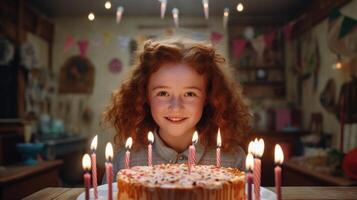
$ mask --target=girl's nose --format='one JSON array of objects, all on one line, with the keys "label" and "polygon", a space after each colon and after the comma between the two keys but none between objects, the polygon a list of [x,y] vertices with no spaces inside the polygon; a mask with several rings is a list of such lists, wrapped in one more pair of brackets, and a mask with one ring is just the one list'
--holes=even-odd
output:
[{"label": "girl's nose", "polygon": [[170,103],[169,108],[173,110],[175,109],[179,109],[183,108],[183,103],[181,98],[179,97],[172,97],[170,101]]}]

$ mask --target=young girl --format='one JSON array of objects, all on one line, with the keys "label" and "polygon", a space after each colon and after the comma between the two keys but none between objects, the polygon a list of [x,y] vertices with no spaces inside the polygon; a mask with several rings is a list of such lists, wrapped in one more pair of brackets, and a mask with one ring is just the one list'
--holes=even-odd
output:
[{"label": "young girl", "polygon": [[115,144],[122,147],[114,158],[114,174],[124,167],[125,141],[130,135],[134,140],[131,151],[130,166],[147,165],[147,148],[148,142],[147,135],[149,131],[154,132],[154,140],[152,156],[153,164],[170,163],[187,163],[189,146],[192,142],[193,132],[197,131],[199,135],[199,141],[196,145],[196,158],[197,164],[208,164],[215,165],[216,159],[216,141],[218,129],[220,129],[222,138],[222,150],[221,165],[225,167],[233,167],[244,169],[245,153],[239,145],[243,143],[241,135],[250,129],[250,115],[248,107],[243,101],[240,88],[232,81],[228,79],[221,67],[225,60],[210,45],[177,41],[165,41],[159,42],[147,41],[142,51],[138,53],[137,60],[129,79],[122,84],[119,90],[113,93],[112,99],[104,114],[104,120],[116,128]]}]

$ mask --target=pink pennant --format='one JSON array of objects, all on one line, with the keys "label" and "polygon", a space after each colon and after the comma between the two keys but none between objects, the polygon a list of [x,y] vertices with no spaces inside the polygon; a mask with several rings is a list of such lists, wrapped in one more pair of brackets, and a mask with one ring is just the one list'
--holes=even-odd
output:
[{"label": "pink pennant", "polygon": [[218,32],[211,32],[211,34],[210,38],[212,42],[212,43],[216,44],[220,42],[222,40],[223,36],[224,35]]},{"label": "pink pennant", "polygon": [[264,35],[264,39],[266,46],[268,49],[271,48],[273,41],[275,37],[275,31],[270,31],[272,32],[266,33]]},{"label": "pink pennant", "polygon": [[293,27],[293,23],[291,23],[287,24],[287,25],[283,27],[283,31],[285,40],[290,40],[291,36],[291,34]]},{"label": "pink pennant", "polygon": [[88,44],[89,44],[88,40],[81,40],[77,42],[77,43],[80,53],[81,56],[85,56],[86,54],[86,52],[88,48]]},{"label": "pink pennant", "polygon": [[71,48],[75,41],[75,38],[73,36],[69,35],[70,36],[67,36],[66,40],[65,40],[63,52],[65,53]]},{"label": "pink pennant", "polygon": [[241,54],[241,53],[246,45],[247,41],[243,39],[236,39],[235,41],[234,39],[233,45],[233,49],[234,47],[233,51],[236,58],[239,59]]}]

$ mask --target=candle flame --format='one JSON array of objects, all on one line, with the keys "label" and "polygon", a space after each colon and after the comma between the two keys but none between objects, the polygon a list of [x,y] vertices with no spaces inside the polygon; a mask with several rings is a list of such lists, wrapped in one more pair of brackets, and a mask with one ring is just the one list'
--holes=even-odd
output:
[{"label": "candle flame", "polygon": [[275,157],[275,163],[278,164],[282,164],[284,159],[284,155],[281,147],[279,144],[276,144],[275,147],[275,155],[274,153]]},{"label": "candle flame", "polygon": [[192,143],[195,144],[197,143],[198,139],[198,135],[197,131],[195,131],[192,138]]},{"label": "candle flame", "polygon": [[253,170],[254,166],[254,159],[252,154],[250,153],[249,153],[246,158],[246,169],[249,170]]},{"label": "candle flame", "polygon": [[148,136],[148,141],[151,143],[155,142],[154,141],[154,136],[152,132],[150,131],[149,130],[148,134],[147,138]]},{"label": "candle flame", "polygon": [[254,151],[254,143],[255,142],[251,141],[248,146],[248,153],[253,154],[255,153],[253,153]]},{"label": "candle flame", "polygon": [[106,144],[105,155],[107,161],[111,161],[113,157],[113,148],[111,143],[109,142]]},{"label": "candle flame", "polygon": [[260,140],[256,142],[256,156],[261,157],[262,157],[263,153],[264,153],[264,149],[265,145],[264,144],[264,140],[262,139],[258,139]]},{"label": "candle flame", "polygon": [[125,147],[127,148],[125,149],[130,149],[132,145],[133,141],[131,137],[129,137],[126,141]]},{"label": "candle flame", "polygon": [[95,136],[92,140],[91,145],[91,150],[94,151],[97,149],[98,137],[96,134]]},{"label": "candle flame", "polygon": [[90,170],[91,168],[91,159],[89,155],[90,154],[85,154],[82,159],[82,164],[83,170]]},{"label": "candle flame", "polygon": [[221,143],[222,143],[220,129],[218,129],[217,138],[217,147],[221,147]]}]

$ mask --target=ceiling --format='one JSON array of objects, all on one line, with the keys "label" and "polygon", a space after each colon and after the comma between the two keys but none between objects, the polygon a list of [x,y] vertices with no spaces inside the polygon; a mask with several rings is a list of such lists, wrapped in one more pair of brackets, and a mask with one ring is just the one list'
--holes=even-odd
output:
[{"label": "ceiling", "polygon": [[[97,16],[115,16],[116,7],[120,6],[124,6],[124,16],[155,16],[159,17],[160,13],[160,4],[159,0],[111,0],[112,6],[111,10],[107,10],[103,7],[106,0],[28,0],[29,3],[36,9],[50,18],[65,17],[74,17],[87,16],[90,11],[94,11]],[[283,22],[288,20],[297,13],[307,6],[310,1],[308,0],[210,0],[209,2],[210,16],[223,16],[223,9],[226,7],[230,8],[230,19],[237,19],[244,18],[246,19],[265,20],[269,19]],[[180,10],[180,17],[196,17],[203,16],[202,0],[167,0],[167,5],[166,16],[171,14],[171,10],[175,7]],[[244,11],[240,13],[236,11],[237,2],[242,2],[244,6]]]}]

